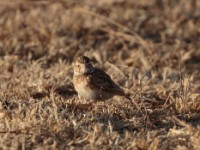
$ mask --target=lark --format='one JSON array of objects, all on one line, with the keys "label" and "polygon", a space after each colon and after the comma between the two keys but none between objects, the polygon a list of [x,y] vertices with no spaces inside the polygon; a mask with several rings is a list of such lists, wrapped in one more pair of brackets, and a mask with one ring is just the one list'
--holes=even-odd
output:
[{"label": "lark", "polygon": [[73,63],[74,70],[73,81],[74,87],[78,94],[78,97],[81,98],[96,100],[104,100],[109,99],[115,96],[116,95],[120,96],[124,96],[126,95],[124,91],[120,86],[115,83],[107,73],[100,69],[93,67],[89,58],[85,56],[79,56]]}]

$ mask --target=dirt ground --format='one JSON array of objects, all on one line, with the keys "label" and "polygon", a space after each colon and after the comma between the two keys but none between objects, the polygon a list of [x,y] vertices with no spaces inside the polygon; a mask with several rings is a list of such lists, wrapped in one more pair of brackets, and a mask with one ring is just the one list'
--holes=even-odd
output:
[{"label": "dirt ground", "polygon": [[[200,38],[200,0],[85,0],[1,0],[0,5],[0,149],[102,149],[108,150],[112,149],[143,150],[200,150]],[[73,59],[81,55],[85,55],[91,58],[93,65],[105,70],[125,91],[131,94],[132,101],[138,105],[139,109],[134,106],[130,101],[123,97],[118,97],[105,101],[91,101],[85,102],[78,98],[72,83],[73,70],[72,63]]]}]

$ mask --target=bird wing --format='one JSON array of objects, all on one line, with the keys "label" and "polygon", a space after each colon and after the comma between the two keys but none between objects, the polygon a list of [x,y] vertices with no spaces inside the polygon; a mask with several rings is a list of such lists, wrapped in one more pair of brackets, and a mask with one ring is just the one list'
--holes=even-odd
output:
[{"label": "bird wing", "polygon": [[99,69],[96,69],[95,67],[95,71],[89,75],[89,79],[91,83],[97,87],[102,90],[104,90],[108,92],[112,92],[116,94],[117,95],[124,95],[124,91],[110,78],[110,76],[103,71]]}]

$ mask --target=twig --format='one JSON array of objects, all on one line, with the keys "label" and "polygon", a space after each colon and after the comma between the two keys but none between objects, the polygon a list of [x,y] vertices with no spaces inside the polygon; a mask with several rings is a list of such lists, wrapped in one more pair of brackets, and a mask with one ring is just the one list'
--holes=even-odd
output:
[{"label": "twig", "polygon": [[4,134],[8,133],[15,134],[21,134],[34,135],[32,133],[24,132],[22,131],[25,129],[21,129],[21,130],[7,131],[0,131],[0,134]]}]

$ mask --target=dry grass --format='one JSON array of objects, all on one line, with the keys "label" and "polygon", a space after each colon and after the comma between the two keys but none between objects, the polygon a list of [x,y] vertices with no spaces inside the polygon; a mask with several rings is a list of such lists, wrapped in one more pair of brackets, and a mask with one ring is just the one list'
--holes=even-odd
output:
[{"label": "dry grass", "polygon": [[[0,134],[0,149],[89,149],[130,149],[143,150],[148,149],[153,150],[160,149],[164,150],[173,149],[183,150],[188,149],[192,150],[199,149],[200,123],[200,44],[199,40],[200,32],[200,2],[196,0],[185,1],[181,0],[153,0],[149,1],[143,0],[101,0],[97,1],[85,0],[79,1],[69,0],[55,1],[57,0],[43,1],[30,0],[8,1],[1,0],[0,5]],[[114,80],[132,94],[132,100],[138,104],[140,111],[133,107],[130,102],[123,98],[117,97],[104,102],[94,102],[85,104],[78,100],[71,81],[73,72],[71,64],[73,58],[81,54],[91,57],[94,64],[102,68],[111,75]]]}]

